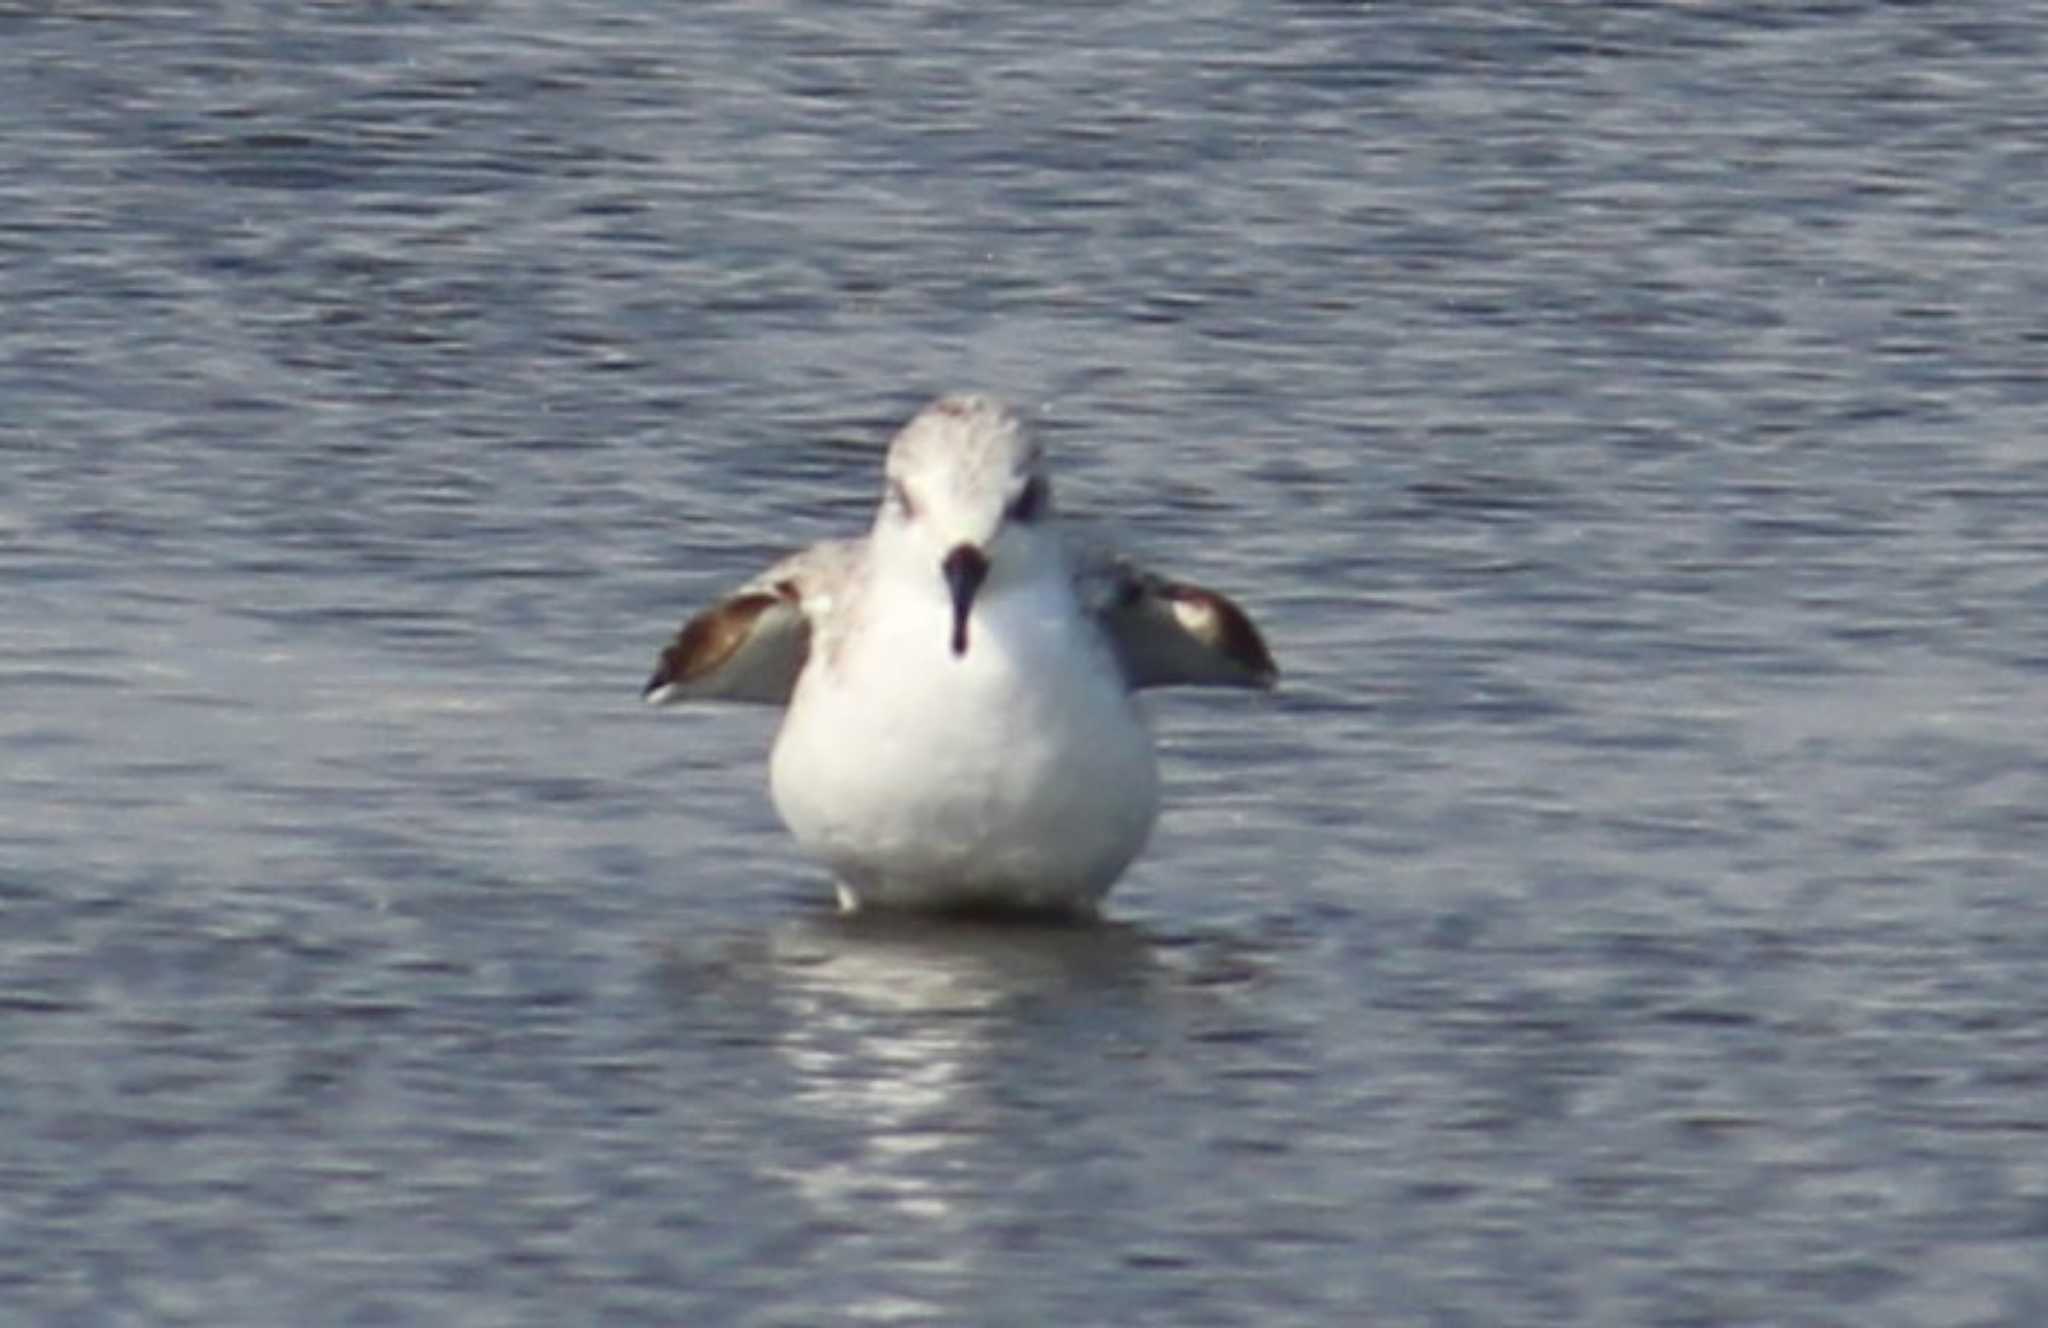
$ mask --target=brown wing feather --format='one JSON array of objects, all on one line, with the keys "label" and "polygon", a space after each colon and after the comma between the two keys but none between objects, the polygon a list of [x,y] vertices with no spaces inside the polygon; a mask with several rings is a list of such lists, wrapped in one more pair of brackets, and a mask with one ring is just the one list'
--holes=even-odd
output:
[{"label": "brown wing feather", "polygon": [[1083,562],[1084,599],[1092,602],[1133,690],[1170,685],[1227,686],[1270,690],[1279,672],[1261,635],[1249,616],[1227,596],[1199,586],[1166,580],[1113,558],[1098,557]]},{"label": "brown wing feather", "polygon": [[786,706],[810,652],[810,615],[820,612],[859,574],[862,546],[854,540],[824,541],[783,559],[716,604],[688,620],[662,654],[642,696],[652,704],[697,700],[723,700]]},{"label": "brown wing feather", "polygon": [[744,592],[723,601],[686,622],[671,645],[664,650],[642,696],[652,703],[662,704],[691,699],[719,699],[770,704],[786,704],[806,654],[808,631],[794,597],[770,592]]}]

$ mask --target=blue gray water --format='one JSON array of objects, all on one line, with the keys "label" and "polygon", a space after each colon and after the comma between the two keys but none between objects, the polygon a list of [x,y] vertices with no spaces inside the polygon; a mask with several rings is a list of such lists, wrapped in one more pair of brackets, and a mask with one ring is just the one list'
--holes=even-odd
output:
[{"label": "blue gray water", "polygon": [[[10,1324],[2017,1325],[2048,1319],[2048,261],[2048,10],[2005,5],[712,4],[0,7],[0,1303]],[[645,711],[635,694],[674,623],[790,545],[861,526],[888,430],[930,393],[995,389],[1032,408],[1060,462],[1065,505],[1257,613],[1287,674],[1277,696],[1160,695],[1169,813],[1099,929],[1035,932],[836,922],[825,881],[778,830],[764,790],[769,714]]]}]

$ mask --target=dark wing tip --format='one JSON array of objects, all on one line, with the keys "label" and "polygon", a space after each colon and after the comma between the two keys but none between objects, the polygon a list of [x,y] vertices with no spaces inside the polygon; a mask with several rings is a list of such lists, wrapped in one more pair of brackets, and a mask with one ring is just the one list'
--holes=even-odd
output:
[{"label": "dark wing tip", "polygon": [[1176,619],[1184,629],[1243,672],[1249,684],[1268,691],[1278,683],[1279,671],[1262,636],[1247,614],[1227,597],[1200,587],[1169,583],[1161,589]]},{"label": "dark wing tip", "polygon": [[664,649],[641,697],[656,704],[669,698],[669,693],[720,669],[748,639],[759,616],[779,602],[777,594],[766,592],[748,592],[726,600],[697,615],[684,624],[673,643]]}]

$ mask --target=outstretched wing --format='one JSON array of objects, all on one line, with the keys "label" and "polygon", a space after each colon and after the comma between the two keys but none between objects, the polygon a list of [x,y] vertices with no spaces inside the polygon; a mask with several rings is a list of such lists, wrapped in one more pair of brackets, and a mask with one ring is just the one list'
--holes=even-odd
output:
[{"label": "outstretched wing", "polygon": [[1096,614],[1133,690],[1172,685],[1222,686],[1271,689],[1279,672],[1259,632],[1246,613],[1222,593],[1156,576],[1112,555],[1094,551],[1080,558],[1076,580],[1083,602]]},{"label": "outstretched wing", "polygon": [[685,622],[674,640],[662,653],[642,696],[651,705],[694,700],[720,700],[786,706],[809,652],[811,619],[854,572],[859,548],[853,541],[832,541],[811,547],[780,562],[727,597]]}]

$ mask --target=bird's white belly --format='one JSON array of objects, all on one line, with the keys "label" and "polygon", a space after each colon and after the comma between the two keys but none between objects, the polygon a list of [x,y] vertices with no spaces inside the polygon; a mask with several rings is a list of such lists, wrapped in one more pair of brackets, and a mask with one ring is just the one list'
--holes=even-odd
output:
[{"label": "bird's white belly", "polygon": [[901,613],[810,661],[772,754],[771,779],[776,808],[799,842],[833,868],[846,904],[920,908],[983,905],[1036,908],[1091,908],[1143,846],[1156,817],[1159,785],[1150,734],[1102,644],[1069,602],[1046,604],[1027,589],[977,605],[968,652],[952,655],[943,611]]}]

